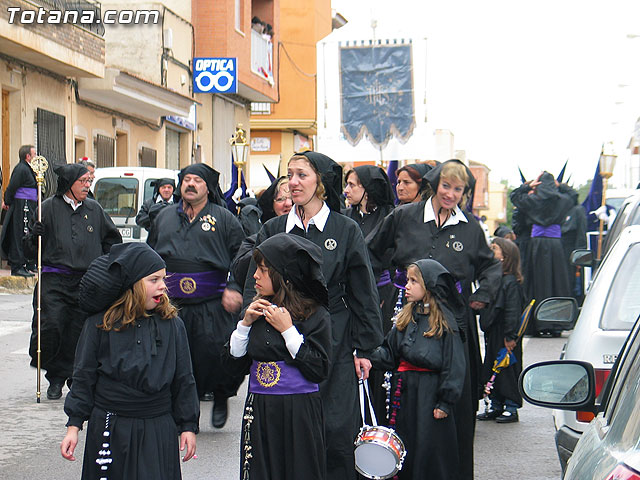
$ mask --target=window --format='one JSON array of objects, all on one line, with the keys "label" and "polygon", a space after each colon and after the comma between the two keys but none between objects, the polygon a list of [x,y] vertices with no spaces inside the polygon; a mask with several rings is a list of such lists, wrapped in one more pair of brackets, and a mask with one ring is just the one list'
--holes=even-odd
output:
[{"label": "window", "polygon": [[180,133],[174,130],[166,129],[166,168],[176,170],[180,169]]},{"label": "window", "polygon": [[640,310],[640,244],[636,243],[631,245],[619,266],[612,283],[609,292],[602,314],[601,321],[601,328],[604,330],[630,330],[638,317]]},{"label": "window", "polygon": [[138,180],[134,178],[102,178],[95,184],[94,193],[96,199],[101,205],[106,213],[112,217],[134,217],[138,211],[137,199],[138,185]]},{"label": "window", "polygon": [[271,114],[271,103],[261,102],[252,102],[251,105],[251,114],[254,115],[266,115]]},{"label": "window", "polygon": [[55,113],[38,108],[36,112],[36,152],[40,155],[44,156],[49,162],[49,167],[45,173],[45,188],[42,196],[47,197],[54,194],[57,187],[57,176],[54,172],[54,166],[67,163],[66,156],[65,117]]},{"label": "window", "polygon": [[114,161],[115,139],[102,135],[98,134],[95,141],[96,153],[95,157],[96,159],[96,168],[109,167],[114,167]]},{"label": "window", "polygon": [[152,198],[154,189],[155,187],[150,184],[158,179],[152,178],[149,179],[145,180],[144,187],[143,203],[144,202],[148,201],[147,200]]},{"label": "window", "polygon": [[140,157],[140,165],[143,167],[157,167],[157,151],[153,149],[145,147],[142,147]]},{"label": "window", "polygon": [[242,28],[242,16],[243,10],[242,6],[243,0],[235,0],[235,29],[241,32],[243,31]]}]

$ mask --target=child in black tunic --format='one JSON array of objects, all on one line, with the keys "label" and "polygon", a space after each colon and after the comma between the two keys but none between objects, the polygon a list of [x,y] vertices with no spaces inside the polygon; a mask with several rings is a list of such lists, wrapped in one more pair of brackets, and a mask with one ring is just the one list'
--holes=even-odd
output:
[{"label": "child in black tunic", "polygon": [[328,377],[331,342],[331,324],[328,308],[328,294],[321,268],[322,253],[319,247],[310,241],[296,235],[280,233],[262,242],[253,253],[257,268],[254,275],[257,294],[230,339],[228,361],[230,367],[243,374],[250,373],[249,386],[242,429],[241,466],[240,479],[245,480],[322,480],[326,478],[324,416],[318,383]]},{"label": "child in black tunic", "polygon": [[518,334],[520,317],[524,307],[523,278],[520,269],[520,260],[519,249],[515,243],[505,238],[494,238],[491,247],[496,258],[502,262],[503,274],[498,294],[494,303],[480,313],[480,325],[485,335],[485,356],[482,377],[483,385],[487,383],[493,374],[492,368],[500,350],[504,348],[515,355],[517,362],[502,370],[496,377],[490,394],[491,408],[477,415],[478,420],[495,420],[499,423],[510,423],[519,421],[517,410],[522,406],[522,398],[518,389],[518,379],[522,369],[522,344]]},{"label": "child in black tunic", "polygon": [[64,409],[69,418],[66,435],[61,444],[62,457],[75,461],[74,452],[78,442],[78,432],[88,419],[82,474],[82,480],[115,479],[140,479],[179,480],[181,476],[179,449],[186,449],[183,462],[195,455],[199,415],[199,403],[193,376],[185,327],[165,293],[165,264],[161,257],[144,243],[128,243],[113,246],[109,254],[98,258],[92,263],[80,284],[80,301],[86,311],[94,314],[86,320],[78,344],[71,388],[65,402]]},{"label": "child in black tunic", "polygon": [[396,324],[387,335],[383,344],[368,355],[375,368],[393,369],[391,414],[389,423],[396,431],[404,443],[407,452],[403,467],[397,476],[401,479],[414,480],[446,480],[458,477],[459,460],[453,407],[461,394],[465,376],[464,348],[460,338],[455,317],[465,310],[462,297],[458,294],[453,278],[445,268],[435,260],[425,259],[411,264],[407,269],[406,303],[396,320]]}]

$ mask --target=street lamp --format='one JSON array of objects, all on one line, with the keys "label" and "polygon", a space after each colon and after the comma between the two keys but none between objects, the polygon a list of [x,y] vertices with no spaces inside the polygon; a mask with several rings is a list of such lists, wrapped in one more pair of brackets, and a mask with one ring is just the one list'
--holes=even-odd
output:
[{"label": "street lamp", "polygon": [[[599,159],[599,173],[602,178],[602,201],[601,206],[606,208],[606,196],[608,179],[612,176],[617,156],[614,152],[612,142],[609,142],[604,146]],[[599,232],[597,256],[598,261],[601,257],[602,243],[603,234],[604,220],[600,219],[599,224]]]},{"label": "street lamp", "polygon": [[238,170],[238,188],[241,188],[242,176],[243,169],[246,163],[246,158],[248,147],[245,131],[242,127],[242,123],[239,123],[233,135],[230,140],[230,144],[232,148],[234,160],[234,164]]}]

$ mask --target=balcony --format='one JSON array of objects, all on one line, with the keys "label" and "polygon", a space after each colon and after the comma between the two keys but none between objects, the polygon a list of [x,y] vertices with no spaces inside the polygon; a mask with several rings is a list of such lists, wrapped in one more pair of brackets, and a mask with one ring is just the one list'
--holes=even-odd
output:
[{"label": "balcony", "polygon": [[274,85],[273,72],[273,45],[270,39],[252,29],[251,32],[251,68],[252,72],[264,79],[272,86]]},{"label": "balcony", "polygon": [[[75,15],[75,11],[92,12],[95,19],[99,19],[101,8],[100,3],[87,1],[79,2],[42,1],[35,3],[19,0],[0,0],[0,53],[37,66],[66,77],[102,77],[104,73],[105,42],[96,26],[103,27],[96,22],[89,24],[72,23],[74,18],[81,16]],[[52,23],[50,15],[51,10],[62,11],[66,22]],[[34,22],[34,15],[44,20],[44,25]],[[9,22],[13,14],[13,23]],[[39,14],[41,8],[44,12]]]}]

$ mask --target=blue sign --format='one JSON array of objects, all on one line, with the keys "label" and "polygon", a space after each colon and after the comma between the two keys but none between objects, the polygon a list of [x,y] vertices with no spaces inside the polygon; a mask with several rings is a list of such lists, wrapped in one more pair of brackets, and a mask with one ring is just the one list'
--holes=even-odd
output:
[{"label": "blue sign", "polygon": [[193,89],[194,93],[237,93],[238,89],[237,66],[237,58],[193,58]]},{"label": "blue sign", "polygon": [[356,145],[364,135],[376,147],[384,147],[392,137],[396,137],[401,143],[405,143],[411,135],[415,127],[411,45],[384,45],[361,47],[342,47],[340,53],[340,64],[342,95],[342,122],[341,129],[349,143]]}]

